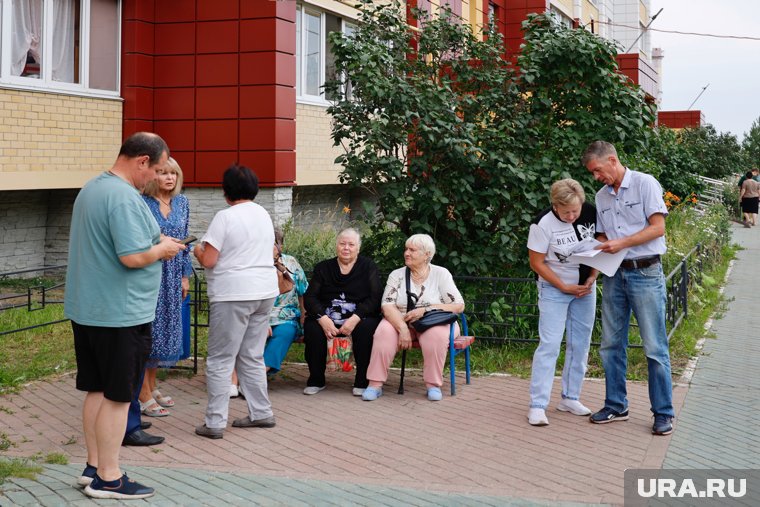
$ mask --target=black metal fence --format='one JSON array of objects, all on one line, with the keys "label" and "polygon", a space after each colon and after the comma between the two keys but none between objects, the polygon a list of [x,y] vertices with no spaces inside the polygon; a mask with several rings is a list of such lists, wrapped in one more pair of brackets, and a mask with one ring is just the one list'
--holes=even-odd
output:
[{"label": "black metal fence", "polygon": [[[538,310],[535,278],[473,277],[454,277],[466,303],[466,311],[471,332],[480,341],[496,343],[538,343]],[[24,308],[30,313],[52,305],[62,305],[65,266],[51,266],[39,268],[0,273],[0,314],[10,310]],[[688,293],[695,283],[701,284],[705,265],[712,265],[719,259],[722,245],[716,244],[706,247],[700,244],[687,253],[678,264],[666,274],[667,296],[666,318],[669,339],[688,314]],[[202,272],[194,272],[189,315],[193,355],[193,371],[197,372],[197,362],[199,330],[208,327],[208,302]],[[7,328],[0,318],[0,336],[38,328],[67,321],[61,318],[13,329]],[[597,318],[592,344],[598,345],[600,322]],[[600,287],[597,302],[597,316],[602,295]],[[638,343],[632,342],[629,347],[641,347]],[[15,280],[12,285],[6,284],[7,280]],[[24,287],[24,279],[31,280]]]}]

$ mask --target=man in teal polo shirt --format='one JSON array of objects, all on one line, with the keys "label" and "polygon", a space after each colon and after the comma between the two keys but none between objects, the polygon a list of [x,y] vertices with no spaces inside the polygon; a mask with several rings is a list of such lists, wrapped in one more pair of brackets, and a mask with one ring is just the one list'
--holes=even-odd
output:
[{"label": "man in teal polo shirt", "polygon": [[83,425],[87,450],[87,466],[78,481],[87,495],[96,498],[146,498],[154,494],[154,490],[129,479],[119,468],[119,453],[126,425],[128,408],[139,383],[152,344],[151,323],[154,319],[161,275],[160,260],[172,258],[185,247],[172,238],[162,237],[158,225],[139,193],[145,185],[156,177],[156,171],[167,162],[170,153],[166,144],[158,135],[142,132],[130,136],[124,143],[112,168],[91,180],[80,191],[73,208],[64,307],[65,316],[72,321],[77,363],[77,389],[87,392],[83,408]]}]

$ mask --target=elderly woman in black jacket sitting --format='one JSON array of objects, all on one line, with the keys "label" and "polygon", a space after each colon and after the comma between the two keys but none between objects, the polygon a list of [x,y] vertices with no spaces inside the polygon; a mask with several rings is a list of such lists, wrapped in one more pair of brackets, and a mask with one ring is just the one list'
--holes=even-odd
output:
[{"label": "elderly woman in black jacket sitting", "polygon": [[339,232],[336,243],[336,257],[318,263],[315,267],[303,300],[307,315],[304,325],[305,354],[310,374],[303,394],[315,395],[326,387],[325,374],[327,354],[327,339],[342,336],[352,336],[356,373],[352,392],[354,396],[361,396],[368,383],[366,374],[372,349],[373,335],[379,322],[379,313],[382,290],[378,269],[371,259],[359,255],[361,239],[357,230],[349,228]]}]

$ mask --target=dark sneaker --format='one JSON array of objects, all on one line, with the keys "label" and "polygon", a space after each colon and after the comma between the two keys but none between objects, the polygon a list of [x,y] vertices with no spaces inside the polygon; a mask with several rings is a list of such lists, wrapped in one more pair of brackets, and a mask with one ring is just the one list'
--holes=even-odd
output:
[{"label": "dark sneaker", "polygon": [[93,480],[84,490],[85,494],[93,498],[104,499],[141,499],[153,496],[155,492],[154,488],[147,487],[128,478],[125,473],[120,479],[112,481],[104,481],[96,474]]},{"label": "dark sneaker", "polygon": [[275,426],[276,424],[274,416],[271,416],[263,419],[251,420],[249,415],[245,417],[237,419],[235,419],[232,424],[233,427],[250,428],[250,427],[271,428]]},{"label": "dark sneaker", "polygon": [[589,418],[591,423],[599,424],[603,424],[618,421],[623,421],[629,419],[629,413],[627,409],[622,412],[618,412],[608,407],[604,407],[604,408],[593,414]]},{"label": "dark sneaker", "polygon": [[223,438],[224,429],[218,428],[210,428],[203,424],[195,428],[195,433],[200,436],[206,437],[212,439],[219,439]]},{"label": "dark sneaker", "polygon": [[656,435],[670,435],[673,431],[673,425],[672,423],[673,417],[664,415],[654,415],[654,422],[652,430],[652,433]]},{"label": "dark sneaker", "polygon": [[97,472],[97,468],[87,463],[85,468],[81,475],[77,480],[77,484],[82,487],[88,486],[93,480]]}]

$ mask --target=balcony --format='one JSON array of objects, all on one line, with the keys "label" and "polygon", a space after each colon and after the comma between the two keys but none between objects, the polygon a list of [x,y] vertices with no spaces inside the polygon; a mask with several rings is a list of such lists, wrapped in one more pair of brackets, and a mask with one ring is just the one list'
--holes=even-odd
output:
[{"label": "balcony", "polygon": [[617,54],[617,60],[620,72],[628,77],[634,83],[640,86],[647,96],[647,101],[651,102],[655,100],[657,96],[659,78],[658,74],[652,66],[648,63],[636,52],[631,54]]}]

